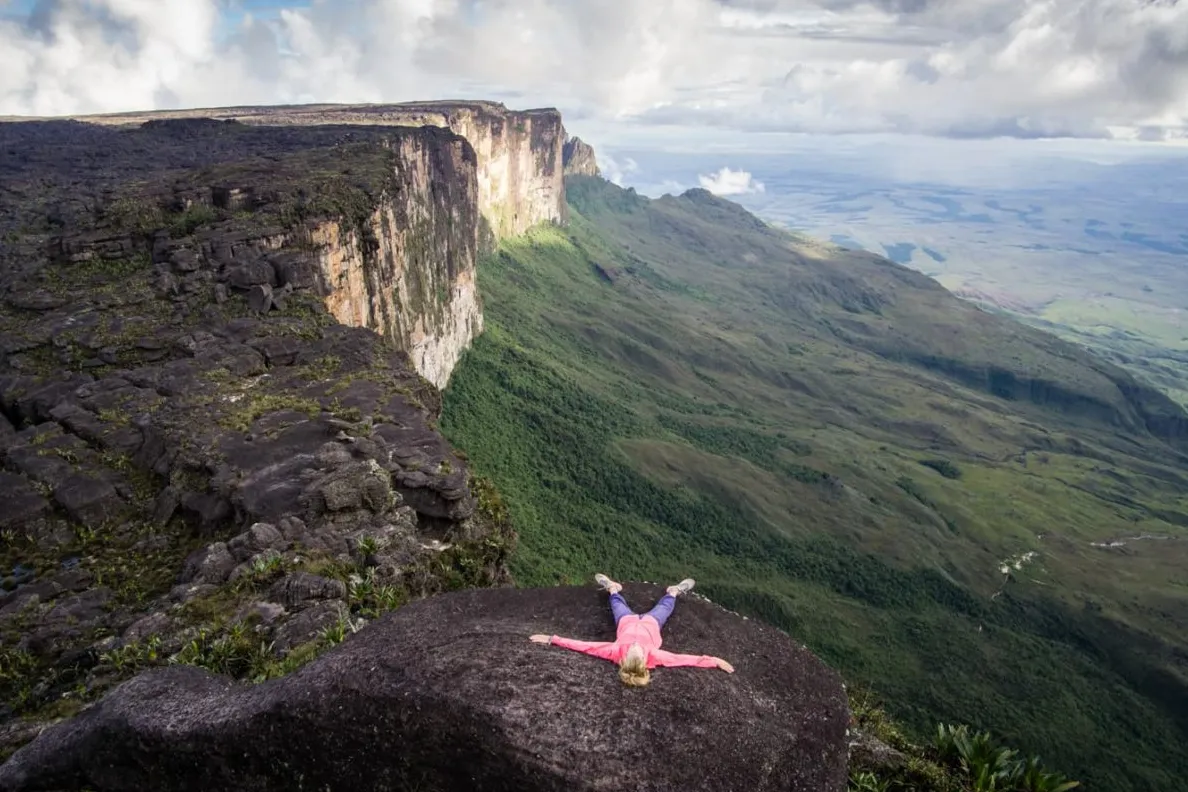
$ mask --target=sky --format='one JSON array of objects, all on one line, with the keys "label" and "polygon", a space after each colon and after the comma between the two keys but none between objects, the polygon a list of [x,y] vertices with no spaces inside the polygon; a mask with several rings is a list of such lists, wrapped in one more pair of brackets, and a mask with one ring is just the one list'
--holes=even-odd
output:
[{"label": "sky", "polygon": [[[56,115],[143,109],[307,102],[386,102],[436,98],[491,98],[518,108],[554,105],[564,111],[568,126],[594,141],[619,145],[648,140],[723,147],[773,136],[858,134],[923,139],[1072,139],[1188,143],[1188,0],[302,0],[0,0],[0,115]],[[718,173],[727,189],[740,188],[729,173]]]}]

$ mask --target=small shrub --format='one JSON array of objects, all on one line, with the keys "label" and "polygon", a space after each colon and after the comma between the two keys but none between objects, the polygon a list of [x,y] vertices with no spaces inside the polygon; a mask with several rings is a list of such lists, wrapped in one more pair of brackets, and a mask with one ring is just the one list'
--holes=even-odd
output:
[{"label": "small shrub", "polygon": [[880,779],[873,773],[864,771],[850,776],[848,788],[848,792],[888,792],[899,785],[889,779]]},{"label": "small shrub", "polygon": [[365,558],[376,554],[380,548],[380,544],[376,537],[368,535],[364,535],[358,540],[357,547],[358,553]]},{"label": "small shrub", "polygon": [[205,629],[171,658],[171,662],[202,667],[214,673],[228,675],[238,678],[265,679],[273,662],[271,647],[257,638],[244,623],[236,623],[224,634],[215,636]]},{"label": "small shrub", "polygon": [[931,468],[946,478],[955,480],[961,478],[962,472],[960,468],[955,464],[948,460],[939,458],[933,459],[926,459],[918,461],[920,465]]},{"label": "small shrub", "polygon": [[197,203],[190,206],[178,213],[169,216],[167,226],[172,237],[183,237],[188,236],[201,227],[215,222],[218,218],[218,212],[209,205]]},{"label": "small shrub", "polygon": [[271,551],[257,557],[252,562],[248,572],[234,582],[233,587],[234,591],[256,590],[274,581],[283,575],[285,571],[285,562],[283,557],[275,551]]},{"label": "small shrub", "polygon": [[343,642],[349,632],[353,632],[353,628],[349,622],[348,616],[340,619],[337,622],[322,629],[319,633],[319,637],[332,647]]},{"label": "small shrub", "polygon": [[156,665],[163,660],[161,653],[162,638],[155,634],[150,636],[142,642],[132,642],[100,655],[100,660],[104,663],[110,665],[118,673],[133,673],[143,668]]}]

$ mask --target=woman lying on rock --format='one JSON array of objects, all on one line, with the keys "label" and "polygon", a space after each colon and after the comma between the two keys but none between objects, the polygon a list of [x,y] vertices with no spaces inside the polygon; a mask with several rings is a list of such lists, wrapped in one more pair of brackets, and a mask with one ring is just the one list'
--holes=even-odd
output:
[{"label": "woman lying on rock", "polygon": [[677,596],[692,589],[695,581],[688,578],[666,589],[666,593],[650,611],[642,616],[636,614],[630,609],[621,593],[622,586],[599,572],[594,579],[610,593],[610,606],[617,628],[616,640],[612,642],[588,642],[540,634],[530,636],[530,640],[539,643],[548,643],[618,663],[620,680],[628,686],[644,686],[650,682],[650,669],[659,666],[691,666],[705,668],[720,668],[730,673],[734,671],[733,666],[723,659],[711,656],[683,655],[661,650],[661,629],[673,611]]}]

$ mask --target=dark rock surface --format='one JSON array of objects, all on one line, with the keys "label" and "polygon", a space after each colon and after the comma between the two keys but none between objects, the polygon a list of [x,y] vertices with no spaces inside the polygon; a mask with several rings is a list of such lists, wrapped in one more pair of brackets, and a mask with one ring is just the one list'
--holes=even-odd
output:
[{"label": "dark rock surface", "polygon": [[[101,792],[136,790],[471,790],[510,792],[605,790],[652,792],[765,792],[839,792],[845,788],[848,708],[839,677],[783,633],[691,597],[681,601],[665,630],[666,646],[676,651],[716,654],[734,662],[736,673],[690,668],[658,669],[646,689],[624,688],[610,663],[526,640],[535,631],[601,640],[614,636],[604,593],[586,588],[457,592],[420,601],[394,612],[290,676],[250,688],[187,666],[148,672],[125,684],[72,721],[50,728],[0,768],[0,788],[6,792],[88,788]],[[626,594],[633,603],[655,599],[662,591],[655,585],[628,585]]]},{"label": "dark rock surface", "polygon": [[857,728],[851,728],[848,739],[849,749],[849,767],[851,772],[865,771],[885,775],[902,767],[907,761],[907,756],[902,752],[888,745],[872,734]]},{"label": "dark rock surface", "polygon": [[567,139],[563,147],[564,174],[569,175],[581,175],[597,177],[601,175],[595,152],[592,146],[583,141],[578,136]]},{"label": "dark rock surface", "polygon": [[[477,231],[459,220],[451,179],[465,141],[446,130],[333,126],[272,128],[190,118],[119,129],[65,121],[0,124],[0,448],[0,669],[0,728],[10,719],[53,717],[94,699],[141,666],[164,664],[187,646],[182,662],[210,663],[223,636],[245,636],[235,651],[268,655],[237,664],[237,674],[258,676],[266,660],[280,661],[335,621],[357,625],[418,596],[441,589],[502,582],[509,530],[496,537],[475,496],[467,467],[436,429],[441,393],[411,368],[408,354],[370,330],[339,325],[325,306],[337,287],[312,261],[311,231],[330,218],[353,230],[393,193],[418,201],[410,179],[432,182],[434,229],[454,228],[473,249]],[[283,587],[281,603],[260,601],[273,584],[303,573],[323,583]],[[6,735],[26,735],[28,730],[0,729],[0,757],[13,748]],[[410,158],[423,154],[426,171],[411,173]]]}]

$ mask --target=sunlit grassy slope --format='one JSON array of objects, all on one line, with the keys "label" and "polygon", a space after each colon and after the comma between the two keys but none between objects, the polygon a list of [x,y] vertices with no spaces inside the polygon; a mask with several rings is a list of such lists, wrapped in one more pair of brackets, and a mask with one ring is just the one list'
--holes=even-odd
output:
[{"label": "sunlit grassy slope", "polygon": [[1184,415],[1170,401],[1064,342],[961,302],[927,278],[869,254],[850,253],[771,229],[737,207],[701,191],[650,201],[597,179],[573,177],[568,183],[572,223],[505,243],[478,270],[488,327],[452,377],[441,427],[506,496],[522,538],[514,572],[522,586],[585,581],[598,569],[625,578],[667,580],[693,574],[707,597],[785,628],[858,683],[873,685],[898,715],[922,731],[939,719],[972,722],[1102,790],[1179,790],[1188,774],[1188,528],[1188,469],[1173,442],[1185,431]]}]

